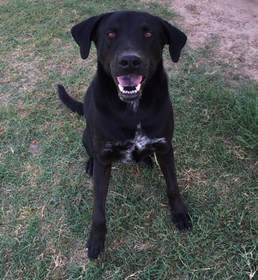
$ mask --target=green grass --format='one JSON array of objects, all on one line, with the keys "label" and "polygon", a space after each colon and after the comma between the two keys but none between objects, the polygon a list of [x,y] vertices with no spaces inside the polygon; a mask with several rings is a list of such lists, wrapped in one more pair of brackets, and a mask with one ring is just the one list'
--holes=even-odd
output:
[{"label": "green grass", "polygon": [[[136,166],[114,164],[107,205],[108,233],[105,254],[95,262],[89,262],[84,248],[90,230],[92,205],[92,182],[84,173],[85,162],[87,157],[81,143],[81,135],[85,125],[84,120],[69,112],[59,101],[56,94],[56,83],[64,83],[76,98],[81,99],[95,71],[96,58],[94,48],[86,61],[80,60],[78,48],[72,39],[68,29],[85,17],[112,10],[123,9],[145,9],[168,19],[173,16],[167,8],[156,3],[142,4],[137,1],[92,1],[88,0],[42,1],[17,0],[0,2],[0,21],[0,75],[1,79],[0,94],[0,196],[1,200],[0,217],[0,279],[11,279],[106,279],[145,279],[219,279],[254,279],[257,261],[256,251],[257,215],[257,84],[251,81],[236,84],[223,77],[223,70],[216,74],[197,62],[204,60],[206,54],[201,51],[195,54],[189,49],[185,50],[181,60],[174,71],[175,65],[169,62],[170,89],[175,111],[175,133],[174,142],[178,179],[183,196],[189,207],[194,226],[191,233],[179,233],[171,223],[165,191],[165,183],[157,166],[152,171]],[[164,57],[169,58],[166,50]]]}]

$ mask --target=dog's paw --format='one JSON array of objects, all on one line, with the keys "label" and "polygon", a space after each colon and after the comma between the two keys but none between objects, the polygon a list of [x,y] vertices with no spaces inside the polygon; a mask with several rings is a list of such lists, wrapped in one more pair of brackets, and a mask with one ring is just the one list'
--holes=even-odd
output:
[{"label": "dog's paw", "polygon": [[93,158],[89,158],[89,159],[86,164],[86,168],[85,169],[87,174],[91,177],[93,176]]},{"label": "dog's paw", "polygon": [[172,220],[175,225],[180,231],[184,231],[191,230],[192,228],[192,223],[189,215],[187,211],[187,210],[183,212],[178,212],[173,214],[172,219]]},{"label": "dog's paw", "polygon": [[153,160],[152,160],[151,156],[149,156],[143,159],[143,163],[144,163],[146,167],[152,169],[154,166]]},{"label": "dog's paw", "polygon": [[97,234],[94,234],[93,236],[92,234],[87,243],[87,245],[86,250],[88,254],[88,257],[91,261],[96,259],[100,254],[100,253],[104,251],[105,237],[105,236]]}]

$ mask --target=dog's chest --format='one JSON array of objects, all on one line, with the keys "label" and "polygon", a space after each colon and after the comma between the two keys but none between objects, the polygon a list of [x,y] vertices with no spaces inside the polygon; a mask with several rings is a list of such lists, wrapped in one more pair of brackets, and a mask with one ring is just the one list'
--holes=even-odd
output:
[{"label": "dog's chest", "polygon": [[142,132],[141,124],[138,124],[135,133],[135,138],[127,140],[123,142],[119,141],[114,143],[107,143],[105,146],[104,152],[106,152],[106,156],[110,155],[110,157],[121,161],[125,163],[135,163],[140,161],[147,156],[155,151],[159,145],[165,144],[165,138],[150,138]]}]

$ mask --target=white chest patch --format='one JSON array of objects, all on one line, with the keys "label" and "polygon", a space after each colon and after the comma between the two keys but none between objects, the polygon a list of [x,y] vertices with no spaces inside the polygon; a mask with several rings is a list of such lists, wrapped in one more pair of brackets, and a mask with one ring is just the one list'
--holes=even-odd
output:
[{"label": "white chest patch", "polygon": [[124,159],[123,157],[122,162],[127,163],[132,163],[134,162],[133,153],[135,151],[141,152],[144,151],[147,145],[159,143],[166,143],[165,138],[152,138],[152,139],[143,134],[143,133],[140,122],[137,126],[137,127],[134,139],[133,139],[129,141],[131,145],[129,147],[126,151],[123,151]]},{"label": "white chest patch", "polygon": [[133,139],[129,139],[123,142],[119,141],[114,143],[106,143],[103,152],[103,156],[111,158],[115,158],[116,160],[120,160],[125,163],[133,163],[141,161],[145,157],[149,154],[154,153],[156,148],[154,144],[165,144],[166,142],[165,137],[159,138],[150,138],[145,135],[141,127],[141,123],[139,123],[136,128],[135,135]]}]

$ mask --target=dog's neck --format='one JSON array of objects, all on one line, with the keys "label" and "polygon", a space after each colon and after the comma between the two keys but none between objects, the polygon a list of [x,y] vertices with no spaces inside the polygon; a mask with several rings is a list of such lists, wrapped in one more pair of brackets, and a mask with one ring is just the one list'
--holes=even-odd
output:
[{"label": "dog's neck", "polygon": [[127,108],[132,111],[135,112],[137,112],[139,106],[140,100],[138,99],[139,100],[132,101],[127,103]]}]

